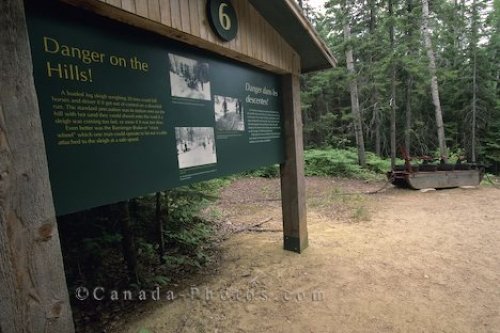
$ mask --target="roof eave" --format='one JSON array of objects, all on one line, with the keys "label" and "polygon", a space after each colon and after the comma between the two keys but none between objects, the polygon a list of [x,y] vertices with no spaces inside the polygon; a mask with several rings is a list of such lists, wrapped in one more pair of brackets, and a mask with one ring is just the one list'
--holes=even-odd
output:
[{"label": "roof eave", "polygon": [[301,72],[305,73],[336,67],[337,61],[325,43],[308,20],[303,14],[301,9],[294,0],[249,0],[252,4],[259,12],[285,40],[299,55],[301,59]]},{"label": "roof eave", "polygon": [[302,69],[303,73],[311,72],[331,68],[337,66],[337,61],[334,55],[333,55],[323,39],[321,38],[312,24],[304,15],[302,10],[298,4],[293,0],[284,0],[291,10],[299,20],[302,25],[307,31],[309,36],[323,54],[327,63],[320,65],[312,67]]}]

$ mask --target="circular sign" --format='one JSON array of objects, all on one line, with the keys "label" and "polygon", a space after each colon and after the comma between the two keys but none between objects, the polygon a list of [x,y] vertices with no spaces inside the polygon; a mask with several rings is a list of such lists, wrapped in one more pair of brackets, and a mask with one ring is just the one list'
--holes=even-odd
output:
[{"label": "circular sign", "polygon": [[238,24],[236,12],[234,8],[229,0],[207,0],[207,15],[211,26],[214,31],[222,40],[227,41],[234,39],[237,33],[238,29]]}]

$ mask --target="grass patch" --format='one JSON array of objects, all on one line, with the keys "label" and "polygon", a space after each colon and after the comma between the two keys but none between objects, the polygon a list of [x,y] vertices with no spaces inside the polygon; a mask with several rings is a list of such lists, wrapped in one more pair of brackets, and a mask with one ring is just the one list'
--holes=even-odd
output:
[{"label": "grass patch", "polygon": [[344,192],[340,189],[335,187],[328,190],[328,192],[313,196],[307,198],[308,209],[313,209],[327,216],[332,216],[336,219],[347,222],[355,222],[370,221],[371,219],[370,212],[366,205],[366,199],[364,195],[357,193],[352,194]]},{"label": "grass patch", "polygon": [[481,186],[492,187],[500,188],[500,177],[490,174],[486,173],[481,183]]},{"label": "grass patch", "polygon": [[353,221],[358,222],[368,221],[371,219],[370,216],[369,210],[364,206],[359,206],[354,209],[353,208],[353,213],[351,217]]}]

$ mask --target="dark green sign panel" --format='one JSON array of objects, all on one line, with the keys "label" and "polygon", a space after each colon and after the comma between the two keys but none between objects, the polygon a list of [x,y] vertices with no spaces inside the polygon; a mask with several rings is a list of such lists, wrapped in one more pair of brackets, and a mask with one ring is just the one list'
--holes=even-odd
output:
[{"label": "dark green sign panel", "polygon": [[27,3],[27,13],[36,87],[40,107],[49,164],[49,170],[57,214],[61,215],[153,192],[284,161],[281,119],[281,96],[279,76],[227,59],[63,5],[48,6],[45,1],[43,6]]}]

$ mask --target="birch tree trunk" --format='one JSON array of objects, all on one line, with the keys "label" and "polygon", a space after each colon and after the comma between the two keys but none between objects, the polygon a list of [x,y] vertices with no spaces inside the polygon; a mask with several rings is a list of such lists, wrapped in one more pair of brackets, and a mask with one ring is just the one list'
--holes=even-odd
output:
[{"label": "birch tree trunk", "polygon": [[391,157],[391,167],[393,170],[395,166],[396,156],[396,112],[397,108],[396,99],[396,67],[394,61],[394,29],[393,4],[392,0],[388,0],[388,5],[390,20],[391,20],[390,25],[389,32],[391,52],[391,97],[390,104],[391,108],[390,125],[390,135]]},{"label": "birch tree trunk", "polygon": [[23,0],[1,0],[0,5],[0,193],[0,333],[43,332],[74,333],[71,309],[65,277],[59,237],[49,180],[46,154],[37,99],[32,74],[32,64],[23,3]]},{"label": "birch tree trunk", "polygon": [[471,158],[472,162],[476,162],[476,138],[477,116],[477,93],[478,89],[477,84],[477,54],[478,32],[478,17],[477,2],[478,1],[474,0],[472,4],[472,17],[471,32],[472,36],[471,40],[473,68],[473,81],[472,112],[471,137]]},{"label": "birch tree trunk", "polygon": [[431,36],[428,23],[429,17],[429,11],[428,0],[422,0],[422,23],[424,42],[426,49],[429,62],[428,66],[431,77],[431,90],[432,98],[435,109],[435,115],[437,130],[440,155],[442,159],[446,161],[448,157],[442,113],[440,102],[438,84],[436,72],[436,66],[434,52],[432,46]]},{"label": "birch tree trunk", "polygon": [[345,20],[343,28],[344,32],[344,39],[347,44],[345,52],[348,72],[351,77],[350,80],[350,88],[351,106],[353,118],[355,134],[358,152],[358,161],[360,165],[364,167],[366,166],[365,153],[364,140],[362,128],[362,122],[359,104],[358,88],[354,64],[352,44],[350,44],[351,39],[350,22],[349,24],[350,15],[348,7],[347,9],[348,2],[344,3]]},{"label": "birch tree trunk", "polygon": [[472,162],[476,162],[476,134],[477,112],[477,57],[476,50],[474,50],[473,61],[473,88],[472,109],[472,113],[471,136],[471,158]]}]

